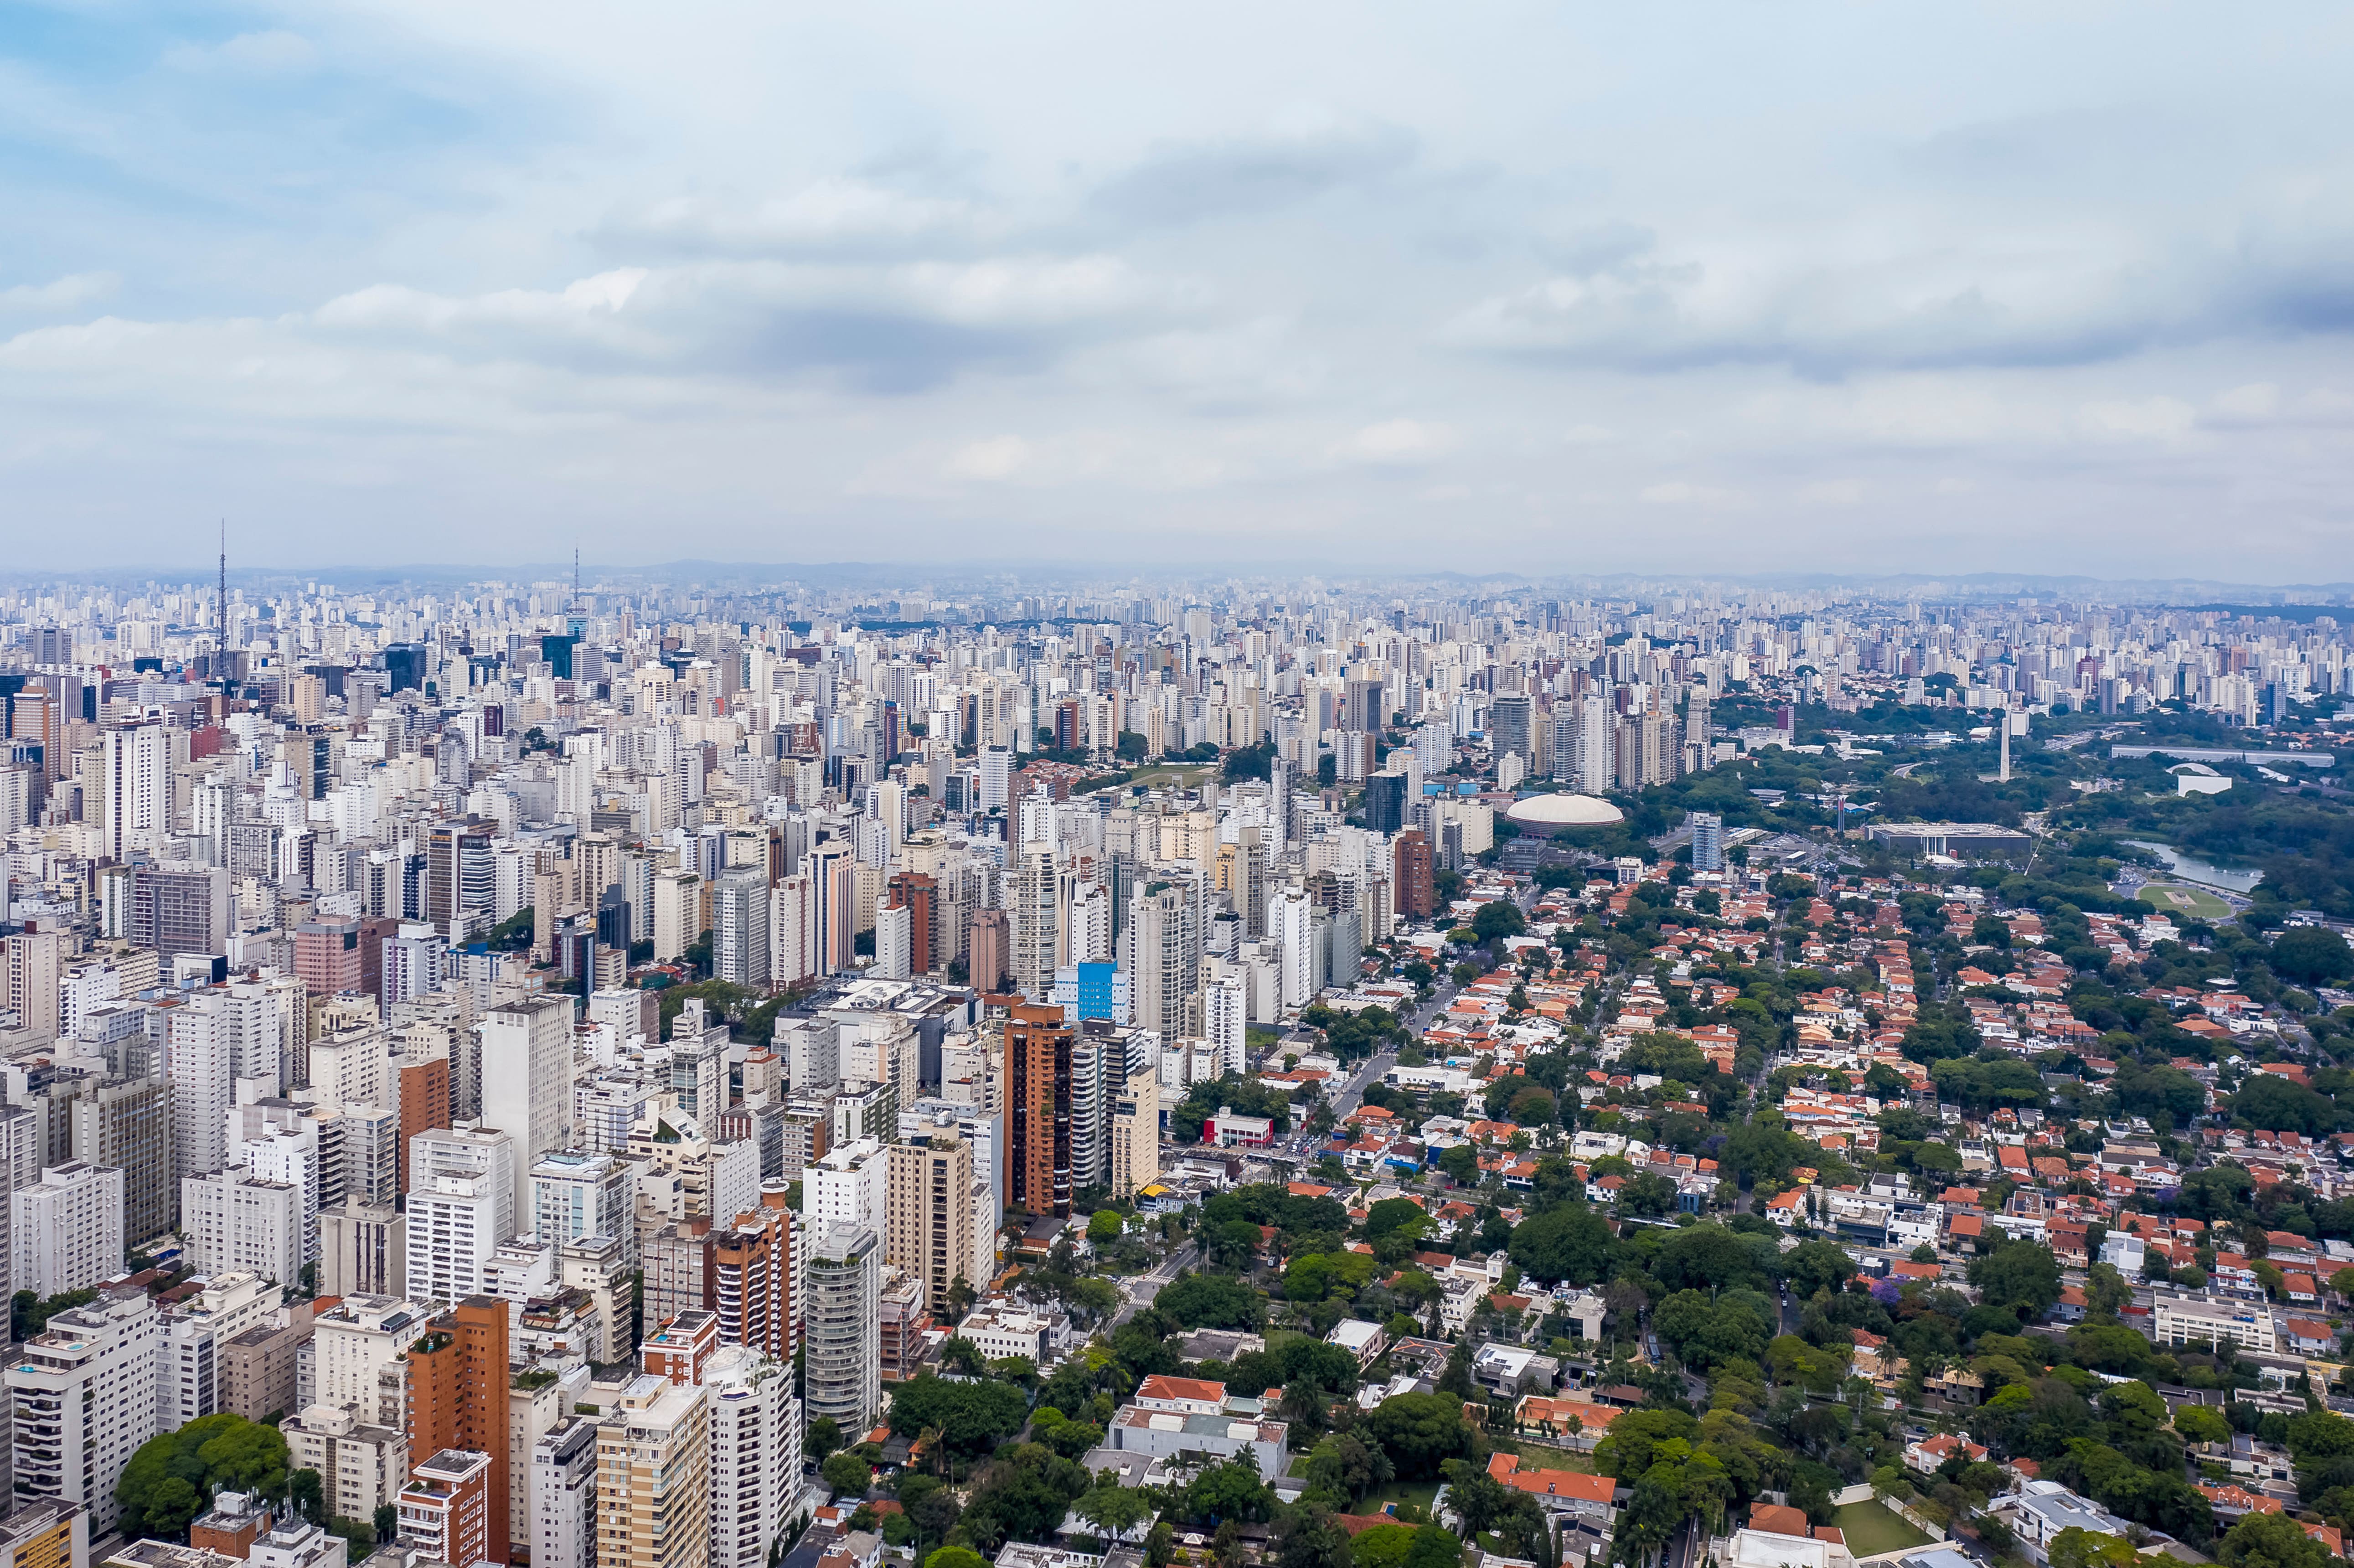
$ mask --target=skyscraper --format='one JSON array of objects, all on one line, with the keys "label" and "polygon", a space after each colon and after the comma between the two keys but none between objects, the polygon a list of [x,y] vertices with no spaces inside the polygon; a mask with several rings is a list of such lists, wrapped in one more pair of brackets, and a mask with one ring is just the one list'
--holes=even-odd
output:
[{"label": "skyscraper", "polygon": [[1068,1216],[1072,1192],[1071,1113],[1073,1032],[1059,1007],[1018,1003],[1011,1010],[1006,1038],[1007,1108],[1010,1119],[1010,1204],[1034,1215]]},{"label": "skyscraper", "polygon": [[1693,812],[1691,819],[1691,826],[1692,869],[1697,873],[1722,873],[1725,866],[1723,817],[1714,813]]},{"label": "skyscraper", "polygon": [[973,1286],[967,1272],[973,1255],[973,1150],[945,1129],[923,1140],[890,1146],[886,1201],[886,1260],[917,1275],[922,1281],[928,1308],[936,1317],[948,1318],[949,1287],[960,1278]]},{"label": "skyscraper", "polygon": [[431,1320],[406,1351],[408,1368],[404,1414],[412,1456],[418,1457],[411,1475],[423,1480],[451,1479],[432,1470],[436,1458],[451,1450],[488,1456],[492,1463],[482,1481],[486,1504],[487,1560],[503,1564],[509,1561],[509,1309],[505,1300],[472,1295]]},{"label": "skyscraper", "polygon": [[765,991],[771,980],[770,889],[765,871],[756,866],[739,866],[723,873],[713,885],[713,968],[716,980]]},{"label": "skyscraper", "polygon": [[1025,846],[1009,886],[1011,906],[1008,911],[1012,946],[1009,961],[1013,991],[1028,1001],[1041,1001],[1049,993],[1058,960],[1060,915],[1055,856],[1051,848]]},{"label": "skyscraper", "polygon": [[818,1234],[811,1245],[805,1272],[808,1299],[804,1314],[804,1381],[807,1419],[831,1418],[843,1433],[864,1432],[880,1409],[879,1290],[882,1246],[875,1232],[863,1226],[834,1226]]},{"label": "skyscraper", "polygon": [[1489,717],[1491,751],[1498,760],[1508,755],[1518,756],[1525,765],[1532,768],[1535,760],[1532,698],[1523,693],[1498,695],[1490,702]]}]

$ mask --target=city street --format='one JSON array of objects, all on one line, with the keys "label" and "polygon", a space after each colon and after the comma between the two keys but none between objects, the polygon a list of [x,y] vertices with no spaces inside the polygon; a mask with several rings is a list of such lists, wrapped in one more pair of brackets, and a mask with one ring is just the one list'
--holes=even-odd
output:
[{"label": "city street", "polygon": [[1194,1244],[1186,1243],[1148,1274],[1122,1282],[1120,1287],[1129,1301],[1115,1316],[1110,1326],[1116,1328],[1127,1322],[1143,1308],[1151,1305],[1161,1288],[1173,1282],[1177,1275],[1192,1266],[1199,1254]]}]

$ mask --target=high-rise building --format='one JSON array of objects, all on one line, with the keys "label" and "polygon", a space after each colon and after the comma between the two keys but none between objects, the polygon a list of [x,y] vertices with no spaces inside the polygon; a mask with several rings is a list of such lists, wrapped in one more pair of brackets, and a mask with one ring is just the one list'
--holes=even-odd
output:
[{"label": "high-rise building", "polygon": [[529,1216],[533,1233],[542,1243],[559,1246],[586,1236],[625,1236],[634,1234],[631,1170],[628,1163],[609,1154],[561,1150],[543,1156],[529,1171]]},{"label": "high-rise building", "polygon": [[512,1151],[506,1134],[486,1128],[429,1131],[412,1142],[412,1187],[408,1199],[408,1277],[411,1294],[425,1301],[452,1301],[483,1293],[489,1287],[485,1271],[499,1245],[514,1233]]},{"label": "high-rise building", "polygon": [[1408,829],[1398,833],[1393,844],[1393,893],[1397,915],[1413,918],[1428,918],[1436,913],[1435,862],[1428,834],[1418,829]]},{"label": "high-rise building", "polygon": [[244,1271],[214,1274],[196,1295],[182,1300],[164,1312],[158,1372],[157,1431],[169,1431],[222,1409],[224,1354],[231,1342],[249,1330],[271,1323],[277,1317],[283,1293],[280,1287]]},{"label": "high-rise building", "polygon": [[721,1344],[746,1346],[768,1357],[789,1359],[794,1351],[796,1303],[793,1291],[794,1216],[786,1202],[790,1183],[779,1179],[762,1182],[758,1207],[737,1215],[727,1229],[715,1232],[710,1238],[711,1299]]},{"label": "high-rise building", "polygon": [[172,1178],[172,1149],[168,1114],[170,1086],[143,1074],[87,1085],[78,1091],[71,1106],[71,1152],[74,1160],[122,1171],[123,1184],[122,1230],[127,1244],[141,1244],[167,1233],[173,1226],[176,1184]]},{"label": "high-rise building", "polygon": [[[738,1344],[719,1350],[705,1371],[704,1383],[709,1395],[711,1475],[710,1568],[764,1568],[779,1544],[801,1489],[803,1441],[801,1402],[794,1396],[790,1362]],[[535,1556],[533,1568],[548,1568]]]},{"label": "high-rise building", "polygon": [[1010,1204],[1034,1215],[1068,1216],[1072,1192],[1071,1098],[1074,1032],[1058,1007],[1018,1002],[1012,1008],[1006,1029],[1007,1110],[1009,1117]]},{"label": "high-rise building", "polygon": [[688,948],[699,940],[702,933],[702,897],[700,878],[688,870],[664,870],[654,874],[652,889],[652,957],[656,962],[668,962],[683,957]]},{"label": "high-rise building", "polygon": [[1193,902],[1182,888],[1164,887],[1140,899],[1135,906],[1130,943],[1132,964],[1131,1004],[1136,1023],[1170,1038],[1185,1032],[1188,1007],[1198,987],[1202,935],[1197,928]]},{"label": "high-rise building", "polygon": [[1052,846],[1024,846],[1017,867],[1008,885],[1011,948],[1009,963],[1013,991],[1031,1001],[1042,1000],[1049,993],[1059,958],[1060,913],[1058,878]]},{"label": "high-rise building", "polygon": [[509,1172],[510,1191],[519,1189],[524,1176],[544,1154],[569,1147],[573,1118],[573,1003],[567,996],[542,994],[490,1009],[477,1025],[481,1048],[482,1121],[508,1135],[514,1169]]},{"label": "high-rise building", "polygon": [[1691,835],[1692,868],[1695,873],[1722,873],[1725,867],[1725,851],[1723,817],[1714,813],[1695,812],[1691,815]]},{"label": "high-rise building", "polygon": [[410,1465],[407,1439],[399,1428],[375,1424],[350,1407],[314,1404],[283,1419],[279,1427],[288,1445],[290,1467],[313,1469],[320,1474],[323,1500],[331,1517],[372,1521],[377,1508],[395,1503],[408,1478]]},{"label": "high-rise building", "polygon": [[937,1316],[949,1316],[950,1287],[959,1280],[976,1287],[967,1273],[973,1256],[973,1150],[949,1131],[915,1142],[893,1144],[888,1150],[889,1170],[886,1200],[886,1260],[917,1275],[922,1281],[928,1308]]},{"label": "high-rise building", "polygon": [[825,1229],[813,1238],[806,1263],[803,1361],[807,1419],[830,1418],[843,1432],[865,1431],[880,1409],[879,1302],[881,1245],[875,1232],[859,1225]]},{"label": "high-rise building", "polygon": [[765,991],[771,980],[770,887],[764,868],[740,865],[723,873],[712,886],[713,972],[716,980]]},{"label": "high-rise building", "polygon": [[892,876],[887,885],[892,906],[908,910],[909,969],[913,975],[929,975],[943,967],[939,888],[936,877],[921,872],[900,872]]},{"label": "high-rise building", "polygon": [[167,958],[175,953],[218,953],[229,936],[229,873],[219,866],[154,866],[141,864],[131,867],[131,892],[123,912],[122,935],[133,947],[152,948]]},{"label": "high-rise building", "polygon": [[300,1283],[309,1227],[302,1187],[295,1182],[258,1177],[244,1167],[232,1167],[204,1177],[186,1177],[181,1183],[181,1229],[188,1239],[189,1261],[203,1272],[246,1271],[284,1287]]},{"label": "high-rise building", "polygon": [[[509,1562],[509,1308],[506,1301],[472,1295],[427,1322],[421,1335],[406,1349],[405,1425],[412,1455],[423,1456],[411,1468],[412,1480],[453,1487],[472,1484],[471,1464],[462,1476],[432,1467],[450,1450],[486,1457],[492,1463],[482,1481],[487,1510],[482,1527],[488,1541],[482,1553],[444,1562]],[[411,1488],[403,1491],[402,1506],[405,1530]]]},{"label": "high-rise building", "polygon": [[1506,694],[1494,697],[1488,711],[1491,754],[1499,759],[1508,755],[1518,756],[1524,765],[1532,768],[1535,760],[1532,699],[1525,694]]},{"label": "high-rise building", "polygon": [[397,1500],[397,1542],[401,1549],[424,1560],[446,1563],[507,1562],[506,1528],[493,1528],[499,1515],[493,1490],[504,1494],[506,1467],[493,1454],[480,1450],[444,1449],[434,1451],[415,1461]]},{"label": "high-rise building", "polygon": [[29,1289],[44,1298],[88,1287],[122,1274],[124,1258],[124,1177],[121,1171],[72,1160],[43,1171],[40,1181],[15,1192],[12,1208],[11,1283],[16,1290]]},{"label": "high-rise building", "polygon": [[886,901],[875,910],[874,962],[868,972],[877,979],[910,980],[917,971],[914,969],[913,910]]},{"label": "high-rise building", "polygon": [[158,1432],[158,1372],[162,1322],[146,1290],[133,1287],[52,1316],[46,1330],[27,1341],[5,1369],[12,1413],[12,1458],[15,1495],[20,1503],[43,1499],[83,1506],[99,1533],[113,1530],[121,1512],[115,1495],[117,1484],[135,1450]]},{"label": "high-rise building", "polygon": [[[809,1165],[803,1172],[804,1210],[814,1231],[834,1227],[864,1227],[883,1234],[885,1225],[890,1161],[879,1139],[870,1134],[836,1145],[823,1157]],[[896,1129],[895,1114],[882,1131]]]},{"label": "high-rise building", "polygon": [[322,1209],[319,1216],[320,1247],[318,1290],[321,1297],[387,1296],[398,1298],[407,1294],[407,1216],[390,1204],[347,1200],[345,1203]]},{"label": "high-rise building", "polygon": [[1010,925],[1005,910],[992,908],[977,910],[972,914],[968,944],[968,981],[979,991],[990,994],[1002,992],[1009,980]]},{"label": "high-rise building", "polygon": [[1158,1063],[1146,1069],[1130,1075],[1114,1104],[1112,1118],[1110,1190],[1115,1198],[1129,1198],[1159,1179],[1160,1097]]},{"label": "high-rise building", "polygon": [[93,813],[103,857],[121,863],[129,861],[134,852],[157,850],[172,826],[172,732],[158,723],[108,729],[100,746],[101,771],[98,794]]},{"label": "high-rise building", "polygon": [[700,1384],[680,1384],[649,1372],[634,1378],[599,1422],[596,1492],[598,1568],[707,1568],[710,1556],[710,1429],[708,1392]]},{"label": "high-rise building", "polygon": [[596,1530],[597,1424],[580,1415],[567,1415],[535,1441],[531,1457],[531,1568],[597,1568]]},{"label": "high-rise building", "polygon": [[427,904],[422,916],[442,938],[454,945],[472,934],[477,925],[487,924],[494,902],[494,838],[490,829],[446,823],[430,829],[427,838]]},{"label": "high-rise building", "polygon": [[1364,824],[1367,831],[1385,834],[1398,832],[1408,822],[1408,776],[1401,771],[1384,769],[1367,778],[1364,794]]}]

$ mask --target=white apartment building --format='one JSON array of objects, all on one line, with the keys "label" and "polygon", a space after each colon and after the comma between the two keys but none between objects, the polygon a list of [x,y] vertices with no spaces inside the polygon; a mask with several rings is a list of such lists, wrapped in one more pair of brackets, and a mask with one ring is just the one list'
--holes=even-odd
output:
[{"label": "white apartment building", "polygon": [[871,1136],[843,1144],[809,1165],[803,1172],[805,1211],[812,1232],[836,1225],[866,1228],[882,1234],[885,1227],[889,1161],[884,1144]]},{"label": "white apartment building", "polygon": [[42,1498],[81,1505],[89,1510],[93,1534],[112,1531],[120,1515],[114,1489],[133,1454],[159,1430],[157,1386],[161,1321],[145,1290],[134,1288],[55,1315],[45,1331],[27,1341],[5,1371],[13,1419],[12,1459],[16,1499],[22,1502]]},{"label": "white apartment building", "polygon": [[473,1126],[420,1133],[411,1139],[410,1182],[407,1211],[408,1282],[409,1296],[420,1301],[452,1302],[486,1290],[485,1271],[500,1244],[515,1233],[513,1141],[504,1130]]},{"label": "white apartment building", "polygon": [[11,1216],[13,1287],[47,1298],[88,1287],[120,1275],[124,1258],[123,1213],[124,1176],[122,1171],[75,1160],[44,1171],[41,1181],[15,1193]]},{"label": "white apartment building", "polygon": [[158,1431],[169,1431],[219,1410],[221,1391],[220,1351],[228,1342],[252,1328],[266,1326],[274,1321],[283,1292],[278,1286],[249,1272],[238,1271],[213,1275],[202,1291],[164,1313],[158,1388]]},{"label": "white apartment building", "polygon": [[710,1395],[711,1509],[711,1568],[763,1568],[796,1510],[802,1486],[802,1407],[793,1394],[791,1366],[743,1345],[722,1347],[705,1366],[703,1382]]},{"label": "white apartment building", "polygon": [[304,1226],[302,1190],[289,1182],[262,1180],[240,1166],[202,1177],[185,1178],[181,1183],[182,1231],[189,1239],[190,1262],[204,1272],[245,1271],[281,1285],[293,1285],[301,1278]]},{"label": "white apartment building", "polygon": [[329,1515],[360,1520],[372,1520],[376,1508],[395,1501],[407,1478],[409,1463],[407,1438],[398,1428],[369,1424],[353,1407],[313,1404],[281,1422],[281,1430],[289,1446],[290,1467],[317,1470]]},{"label": "white apartment building", "polygon": [[399,1298],[377,1296],[347,1298],[314,1319],[313,1333],[316,1403],[332,1407],[357,1406],[364,1416],[377,1413],[378,1370],[404,1353],[430,1315],[424,1305]]},{"label": "white apartment building", "polygon": [[876,1231],[866,1227],[837,1225],[822,1229],[811,1241],[805,1266],[805,1295],[798,1279],[796,1298],[805,1301],[803,1348],[804,1383],[808,1419],[832,1418],[843,1432],[864,1431],[880,1409],[880,1272],[883,1248]]},{"label": "white apartment building", "polygon": [[534,1443],[530,1456],[530,1545],[532,1568],[596,1568],[596,1496],[597,1425],[579,1416],[566,1416]]},{"label": "white apartment building", "polygon": [[621,1238],[635,1249],[631,1167],[608,1154],[561,1150],[544,1155],[529,1171],[531,1231],[541,1242],[557,1246],[589,1235]]},{"label": "white apartment building", "polygon": [[481,1049],[482,1124],[505,1133],[513,1142],[511,1191],[541,1155],[570,1146],[572,1139],[574,1059],[572,1041],[573,1008],[569,997],[543,995],[492,1008],[476,1025]]}]

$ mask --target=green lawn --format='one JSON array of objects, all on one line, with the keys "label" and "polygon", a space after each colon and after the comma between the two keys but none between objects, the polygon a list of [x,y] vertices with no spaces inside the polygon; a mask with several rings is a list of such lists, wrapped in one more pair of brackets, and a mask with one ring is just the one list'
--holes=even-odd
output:
[{"label": "green lawn", "polygon": [[2138,892],[2139,900],[2167,914],[2209,921],[2230,918],[2232,907],[2218,896],[2202,889],[2179,884],[2147,884]]},{"label": "green lawn", "polygon": [[1595,1470],[1590,1455],[1548,1446],[1523,1439],[1519,1442],[1518,1450],[1522,1469],[1553,1469],[1592,1474]]},{"label": "green lawn", "polygon": [[1929,1543],[1930,1538],[1877,1500],[1849,1504],[1838,1510],[1833,1523],[1842,1531],[1850,1554],[1858,1559]]}]

